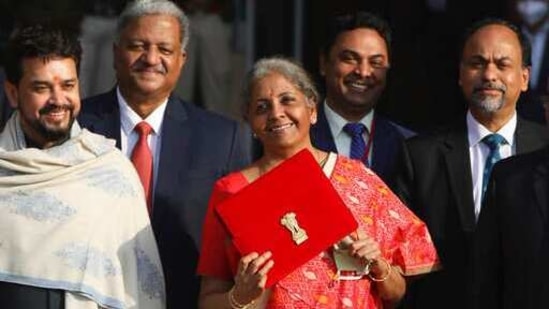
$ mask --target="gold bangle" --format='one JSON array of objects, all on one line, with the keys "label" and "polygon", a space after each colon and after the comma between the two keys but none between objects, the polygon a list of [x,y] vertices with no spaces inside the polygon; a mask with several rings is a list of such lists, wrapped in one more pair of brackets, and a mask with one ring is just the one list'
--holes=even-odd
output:
[{"label": "gold bangle", "polygon": [[256,300],[253,300],[250,302],[246,304],[242,304],[237,301],[234,296],[234,291],[235,287],[234,286],[229,290],[228,294],[228,298],[230,307],[234,309],[245,309],[250,308],[254,305],[255,301]]},{"label": "gold bangle", "polygon": [[387,280],[391,274],[392,270],[392,266],[389,263],[389,262],[384,259],[379,259],[385,263],[388,269],[388,270],[386,274],[380,278],[375,278],[372,274],[371,269],[370,267],[370,271],[368,274],[368,276],[372,281],[377,282],[382,282]]}]

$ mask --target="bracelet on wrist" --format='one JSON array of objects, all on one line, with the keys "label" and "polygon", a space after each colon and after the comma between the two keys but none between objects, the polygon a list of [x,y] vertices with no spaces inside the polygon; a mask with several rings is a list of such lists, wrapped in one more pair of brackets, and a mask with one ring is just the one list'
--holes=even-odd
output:
[{"label": "bracelet on wrist", "polygon": [[370,270],[368,274],[368,276],[372,281],[377,282],[382,282],[387,280],[391,274],[392,270],[392,266],[389,263],[389,262],[384,259],[379,259],[382,261],[386,264],[387,268],[387,273],[383,276],[379,278],[374,277],[372,274],[371,269]]},{"label": "bracelet on wrist", "polygon": [[253,300],[246,304],[242,304],[235,299],[234,292],[235,288],[234,286],[229,290],[228,294],[228,298],[230,307],[234,309],[247,309],[252,308],[255,302],[255,300]]}]

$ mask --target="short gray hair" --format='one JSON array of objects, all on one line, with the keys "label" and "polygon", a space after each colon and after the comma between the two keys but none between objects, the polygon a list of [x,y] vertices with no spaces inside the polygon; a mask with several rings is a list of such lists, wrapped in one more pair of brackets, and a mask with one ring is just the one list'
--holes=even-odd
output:
[{"label": "short gray hair", "polygon": [[175,17],[178,20],[180,28],[180,42],[182,51],[185,49],[189,40],[189,20],[183,11],[174,3],[168,0],[136,0],[128,2],[128,3],[118,18],[116,36],[116,42],[118,43],[122,32],[127,25],[134,19],[149,15],[167,15]]},{"label": "short gray hair", "polygon": [[300,92],[304,94],[307,99],[308,103],[314,106],[318,103],[319,97],[318,92],[309,74],[305,71],[301,65],[294,60],[278,56],[273,56],[275,57],[263,58],[257,61],[247,75],[242,88],[242,96],[243,100],[242,111],[245,119],[250,102],[252,89],[255,83],[265,77],[274,73],[279,74],[282,76],[297,88]]}]

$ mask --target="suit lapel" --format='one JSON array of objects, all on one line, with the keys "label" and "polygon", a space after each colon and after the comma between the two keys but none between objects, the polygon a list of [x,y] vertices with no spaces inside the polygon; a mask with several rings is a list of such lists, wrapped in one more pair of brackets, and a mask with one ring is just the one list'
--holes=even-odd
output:
[{"label": "suit lapel", "polygon": [[466,127],[463,122],[456,130],[449,132],[444,141],[446,149],[444,156],[451,191],[455,200],[462,225],[464,231],[473,231],[475,226],[474,205],[474,201],[472,191],[472,179]]},{"label": "suit lapel", "polygon": [[[516,153],[519,154],[531,152],[540,148],[546,144],[546,136],[540,136],[539,128],[519,117],[517,120],[517,126],[515,135],[516,143]],[[549,190],[549,151],[546,147],[545,154],[546,160],[535,169],[533,177],[533,185],[536,200],[539,206],[540,212],[544,220],[547,219],[549,203],[549,198],[548,194]]]},{"label": "suit lapel", "polygon": [[90,124],[90,130],[116,140],[116,147],[121,149],[120,117],[120,113],[119,106],[116,94],[116,88],[108,94],[108,98],[109,102],[106,102],[104,110],[100,113],[98,120]]},{"label": "suit lapel", "polygon": [[392,163],[393,160],[393,156],[396,152],[397,141],[393,137],[393,133],[391,130],[390,124],[383,118],[376,116],[374,119],[375,123],[372,150],[372,169],[377,173],[384,176],[388,169],[388,164]]},{"label": "suit lapel", "polygon": [[324,151],[337,152],[336,146],[327,120],[325,114],[323,105],[325,104],[321,103],[318,106],[318,111],[317,122],[311,129],[311,140],[313,144],[316,147]]},{"label": "suit lapel", "polygon": [[540,141],[540,136],[536,129],[531,124],[519,117],[518,117],[517,121],[517,125],[515,134],[516,148],[516,153],[519,154],[524,153],[531,152],[540,148],[545,144],[545,141]]},{"label": "suit lapel", "polygon": [[171,196],[167,190],[177,190],[180,181],[180,175],[185,174],[188,170],[190,139],[192,133],[188,113],[179,100],[171,96],[168,101],[162,124],[161,147],[160,152],[159,169],[157,177],[157,183],[155,186],[155,194],[154,207],[160,206],[161,202],[159,196]]}]

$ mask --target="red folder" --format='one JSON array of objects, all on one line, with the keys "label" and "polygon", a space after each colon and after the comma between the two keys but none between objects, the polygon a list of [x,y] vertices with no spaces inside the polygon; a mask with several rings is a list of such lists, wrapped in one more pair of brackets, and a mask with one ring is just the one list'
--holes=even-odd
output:
[{"label": "red folder", "polygon": [[358,225],[352,214],[333,187],[312,155],[308,150],[304,150],[284,162],[217,206],[216,210],[229,232],[236,247],[242,256],[254,251],[260,254],[271,250],[275,264],[268,274],[267,287],[271,286],[297,268],[356,230]]}]

